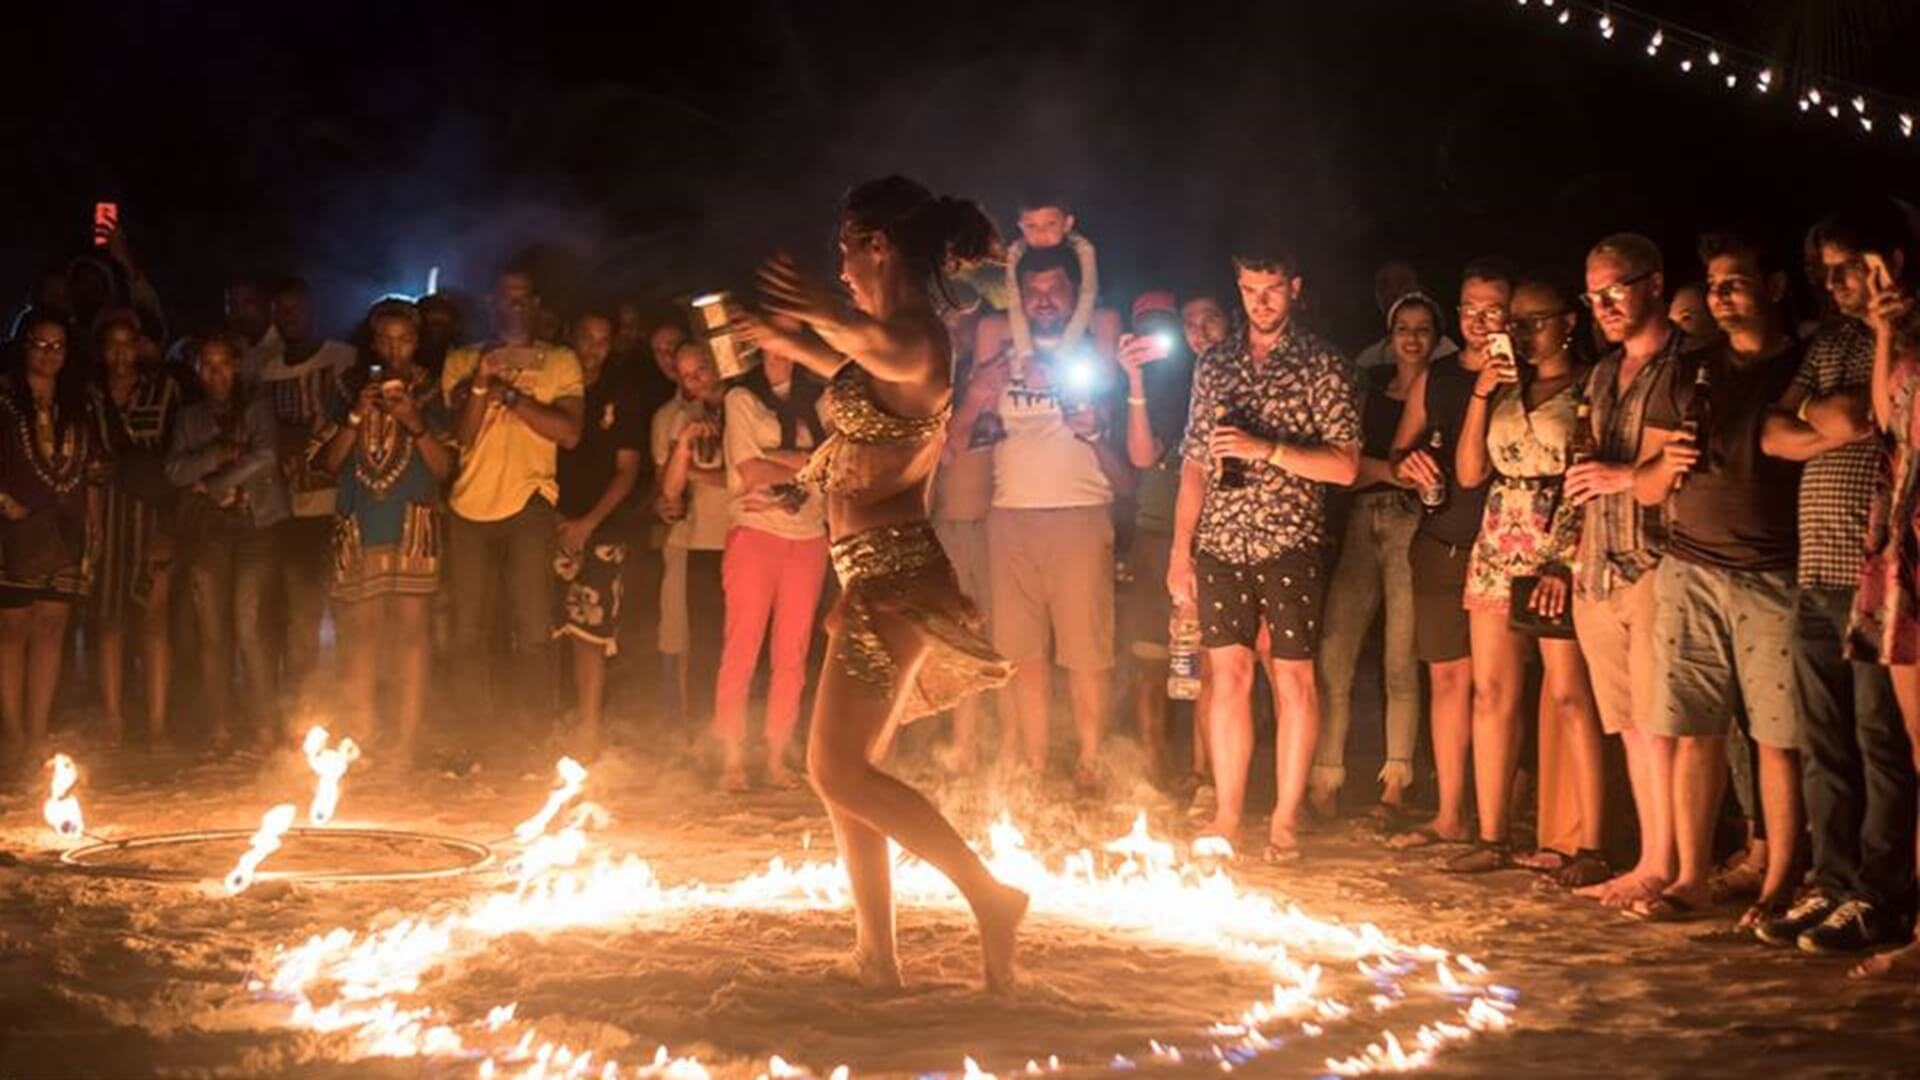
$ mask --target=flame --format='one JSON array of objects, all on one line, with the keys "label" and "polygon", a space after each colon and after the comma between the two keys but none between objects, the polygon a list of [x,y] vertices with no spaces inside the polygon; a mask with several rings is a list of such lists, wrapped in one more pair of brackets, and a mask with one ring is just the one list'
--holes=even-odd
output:
[{"label": "flame", "polygon": [[264,815],[260,826],[251,839],[249,848],[225,879],[225,888],[228,895],[237,895],[250,887],[260,863],[281,846],[281,837],[293,825],[298,807],[290,803],[275,805]]},{"label": "flame", "polygon": [[53,756],[47,763],[52,772],[49,794],[43,805],[43,818],[61,839],[71,840],[79,838],[84,832],[84,822],[78,799],[73,793],[78,781],[77,767],[68,755],[61,753]]},{"label": "flame", "polygon": [[317,778],[317,784],[309,809],[309,821],[313,826],[324,826],[332,820],[339,800],[340,782],[351,763],[361,757],[361,751],[352,738],[343,736],[337,746],[328,747],[329,734],[325,727],[315,724],[306,734],[303,745],[305,755]]},{"label": "flame", "polygon": [[584,786],[588,771],[571,757],[562,757],[556,764],[557,781],[545,804],[539,812],[516,827],[514,837],[522,843],[529,843],[544,833],[548,824],[564,805],[578,795]]},{"label": "flame", "polygon": [[[620,1065],[541,1038],[511,1003],[484,1010],[484,1019],[456,1020],[419,1001],[431,975],[460,957],[482,953],[501,935],[623,925],[642,918],[716,909],[753,910],[843,909],[851,905],[843,868],[834,862],[773,860],[760,872],[725,884],[666,884],[637,856],[590,851],[588,831],[606,824],[605,811],[582,802],[552,836],[546,828],[583,789],[588,771],[564,758],[544,808],[515,831],[525,847],[508,865],[509,885],[468,899],[436,919],[408,920],[371,933],[337,929],[276,950],[253,991],[291,1004],[290,1023],[318,1032],[338,1032],[361,1055],[466,1058],[486,1077],[633,1077],[710,1080],[706,1065],[659,1048],[650,1061]],[[1514,992],[1480,981],[1484,966],[1436,947],[1400,942],[1370,924],[1348,925],[1311,918],[1290,902],[1239,888],[1217,863],[1195,859],[1152,835],[1142,813],[1127,834],[1095,851],[1081,850],[1051,864],[1028,849],[1024,835],[1005,814],[991,824],[983,854],[996,877],[1030,892],[1034,913],[1202,951],[1270,972],[1272,993],[1196,1035],[1205,1045],[1149,1044],[1139,1056],[1116,1054],[1098,1065],[1130,1069],[1146,1062],[1216,1062],[1227,1072],[1286,1042],[1389,1012],[1411,1000],[1397,982],[1431,967],[1446,994],[1423,998],[1457,1006],[1456,1019],[1424,1025],[1406,1037],[1384,1030],[1357,1055],[1325,1062],[1328,1072],[1345,1075],[1421,1068],[1448,1044],[1510,1027]],[[905,903],[965,910],[956,889],[937,870],[896,853],[895,893]],[[1352,963],[1377,992],[1350,1005],[1326,986],[1322,963]],[[963,1076],[976,1080],[1017,1072],[1035,1076],[1062,1071],[1058,1057],[990,1071],[972,1058],[962,1062]],[[761,1080],[812,1080],[822,1075],[782,1057],[771,1057]],[[824,1076],[848,1080],[844,1064]]]}]

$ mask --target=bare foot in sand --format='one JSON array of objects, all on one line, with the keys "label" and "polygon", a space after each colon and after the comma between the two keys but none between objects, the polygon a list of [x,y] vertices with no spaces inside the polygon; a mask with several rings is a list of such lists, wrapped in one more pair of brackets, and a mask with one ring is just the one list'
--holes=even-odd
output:
[{"label": "bare foot in sand", "polygon": [[883,957],[862,946],[857,946],[854,950],[835,964],[835,974],[857,983],[866,989],[891,991],[903,989],[904,983],[895,957]]},{"label": "bare foot in sand", "polygon": [[976,912],[981,938],[985,984],[990,993],[1004,993],[1013,989],[1016,980],[1015,967],[1018,929],[1028,909],[1030,898],[1024,891],[1007,886],[999,886],[998,895]]},{"label": "bare foot in sand", "polygon": [[1599,901],[1602,905],[1610,908],[1623,909],[1642,902],[1650,902],[1661,896],[1668,883],[1665,878],[1652,873],[1636,869],[1599,884],[1576,890],[1576,895]]},{"label": "bare foot in sand", "polygon": [[1848,977],[1854,979],[1889,979],[1920,980],[1920,940],[1900,949],[1872,956],[1849,970]]}]

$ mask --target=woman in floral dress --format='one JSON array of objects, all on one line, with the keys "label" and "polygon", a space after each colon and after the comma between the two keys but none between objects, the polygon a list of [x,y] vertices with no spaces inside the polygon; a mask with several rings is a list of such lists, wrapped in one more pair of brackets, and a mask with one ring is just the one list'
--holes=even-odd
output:
[{"label": "woman in floral dress", "polygon": [[[1517,367],[1490,363],[1479,373],[1459,440],[1455,463],[1462,485],[1477,485],[1492,477],[1480,534],[1471,555],[1464,602],[1470,617],[1473,672],[1473,739],[1479,834],[1476,849],[1451,861],[1449,870],[1483,873],[1515,865],[1509,842],[1512,790],[1522,738],[1525,668],[1534,638],[1510,626],[1510,598],[1515,577],[1538,577],[1530,602],[1536,614],[1562,619],[1570,607],[1570,567],[1578,537],[1578,511],[1561,493],[1585,373],[1570,348],[1578,319],[1567,293],[1544,281],[1527,281],[1515,291],[1509,323],[1516,351],[1531,370],[1523,380]],[[1552,706],[1540,733],[1539,865],[1568,887],[1590,884],[1610,874],[1600,851],[1602,799],[1601,732],[1582,654],[1571,635],[1538,638],[1545,669],[1542,693]]]}]

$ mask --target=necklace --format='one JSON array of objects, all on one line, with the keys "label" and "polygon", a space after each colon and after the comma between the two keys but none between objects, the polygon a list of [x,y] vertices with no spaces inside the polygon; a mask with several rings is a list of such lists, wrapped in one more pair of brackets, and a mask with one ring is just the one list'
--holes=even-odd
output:
[{"label": "necklace", "polygon": [[25,451],[22,456],[41,482],[56,495],[65,495],[77,488],[84,476],[85,457],[80,448],[80,424],[68,425],[63,435],[59,434],[57,403],[35,404],[32,419],[21,414],[11,396],[0,394],[0,405],[13,419],[18,441]]}]

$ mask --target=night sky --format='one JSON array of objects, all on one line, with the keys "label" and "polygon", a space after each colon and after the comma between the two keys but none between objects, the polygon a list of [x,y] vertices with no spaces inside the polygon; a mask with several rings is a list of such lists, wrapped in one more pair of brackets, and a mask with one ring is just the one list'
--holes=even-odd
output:
[{"label": "night sky", "polygon": [[[35,274],[85,249],[93,200],[116,197],[135,248],[184,330],[217,318],[218,285],[230,271],[308,275],[336,332],[382,291],[420,292],[429,266],[471,288],[506,254],[542,242],[551,297],[617,289],[657,295],[738,281],[754,256],[777,244],[824,260],[836,196],[854,181],[895,170],[984,202],[1008,226],[1020,192],[1063,192],[1100,248],[1111,297],[1154,283],[1188,287],[1220,277],[1230,238],[1253,226],[1283,230],[1304,253],[1316,317],[1348,341],[1372,335],[1369,270],[1385,254],[1409,254],[1443,290],[1464,258],[1489,251],[1573,269],[1585,245],[1605,231],[1634,226],[1663,240],[1682,275],[1699,226],[1759,219],[1790,241],[1822,207],[1864,190],[1920,195],[1920,145],[1802,117],[1786,102],[1728,93],[1649,61],[1635,44],[1564,31],[1508,0],[1340,0],[1336,3],[795,3],[745,0],[729,5],[411,5],[48,4],[11,18],[4,130],[13,153],[0,181],[12,216],[0,249],[0,291],[21,298]],[[1798,55],[1891,92],[1920,92],[1911,63],[1920,21],[1868,0],[1649,0],[1642,6],[1775,55]]]}]

